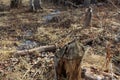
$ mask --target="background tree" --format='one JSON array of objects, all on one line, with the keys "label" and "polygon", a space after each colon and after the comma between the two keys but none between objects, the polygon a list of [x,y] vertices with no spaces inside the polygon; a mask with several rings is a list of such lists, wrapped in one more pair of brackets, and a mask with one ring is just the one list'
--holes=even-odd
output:
[{"label": "background tree", "polygon": [[10,3],[10,7],[13,8],[17,8],[21,6],[22,4],[22,0],[11,0]]},{"label": "background tree", "polygon": [[91,2],[91,0],[84,0],[84,5],[85,7],[89,7]]},{"label": "background tree", "polygon": [[38,9],[42,9],[41,4],[42,4],[41,0],[30,0],[30,11],[37,11]]}]

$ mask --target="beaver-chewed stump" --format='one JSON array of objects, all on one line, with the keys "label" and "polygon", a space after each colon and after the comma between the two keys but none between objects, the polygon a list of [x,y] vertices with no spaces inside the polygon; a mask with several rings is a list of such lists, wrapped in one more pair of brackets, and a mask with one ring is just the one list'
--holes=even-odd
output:
[{"label": "beaver-chewed stump", "polygon": [[76,40],[74,41],[73,41],[69,43],[57,51],[57,53],[56,53],[54,61],[55,61],[55,74],[56,72],[55,76],[55,80],[82,80],[81,77],[81,65],[82,59],[84,55],[84,51],[85,53],[83,45],[81,44]]}]

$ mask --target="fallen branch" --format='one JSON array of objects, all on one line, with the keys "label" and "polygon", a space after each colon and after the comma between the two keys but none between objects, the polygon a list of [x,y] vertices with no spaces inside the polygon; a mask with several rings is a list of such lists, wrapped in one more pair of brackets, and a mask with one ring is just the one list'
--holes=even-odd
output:
[{"label": "fallen branch", "polygon": [[57,47],[54,45],[49,45],[47,46],[42,46],[35,48],[27,50],[16,51],[15,54],[18,55],[25,55],[32,52],[36,51],[41,52],[45,52],[49,51],[47,52],[51,51],[51,52],[55,51]]}]

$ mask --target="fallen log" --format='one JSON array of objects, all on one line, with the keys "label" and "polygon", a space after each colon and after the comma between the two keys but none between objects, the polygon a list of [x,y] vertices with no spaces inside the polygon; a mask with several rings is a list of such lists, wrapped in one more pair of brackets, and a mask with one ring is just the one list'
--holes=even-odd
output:
[{"label": "fallen log", "polygon": [[35,48],[27,50],[16,51],[14,52],[16,56],[17,55],[21,55],[22,56],[30,53],[35,51],[42,52],[48,52],[46,51],[50,52],[48,51],[53,52],[58,48],[54,45],[49,45],[47,46],[42,46]]}]

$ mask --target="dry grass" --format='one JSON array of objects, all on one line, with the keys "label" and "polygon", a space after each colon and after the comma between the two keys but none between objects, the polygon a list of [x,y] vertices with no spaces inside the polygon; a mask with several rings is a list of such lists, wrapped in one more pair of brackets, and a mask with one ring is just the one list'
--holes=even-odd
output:
[{"label": "dry grass", "polygon": [[[12,55],[12,52],[16,51],[16,46],[20,44],[21,42],[25,40],[30,40],[37,41],[41,44],[40,45],[52,44],[56,44],[57,43],[60,47],[64,45],[73,39],[78,35],[78,36],[82,36],[82,40],[86,39],[87,38],[91,38],[87,36],[90,36],[91,34],[89,29],[87,29],[82,31],[74,32],[73,33],[71,36],[67,37],[64,35],[71,31],[76,29],[77,28],[82,26],[82,20],[84,16],[81,17],[80,15],[83,10],[84,12],[84,8],[75,10],[75,12],[72,10],[67,11],[63,9],[63,13],[65,12],[69,14],[73,14],[70,17],[74,22],[73,18],[78,19],[70,28],[64,28],[63,26],[55,27],[54,25],[48,24],[50,25],[43,24],[45,20],[44,21],[43,16],[45,16],[50,13],[54,10],[58,10],[57,8],[53,8],[56,6],[46,6],[48,5],[43,6],[45,9],[45,11],[36,13],[27,12],[29,0],[22,0],[25,2],[23,2],[26,7],[20,8],[19,10],[17,9],[10,10],[7,14],[6,12],[5,15],[0,17],[0,56],[0,61],[10,60],[8,58],[15,55]],[[29,58],[25,56],[25,57],[20,58],[20,63],[14,66],[16,71],[14,73],[12,72],[6,73],[6,78],[13,80],[21,80],[23,76],[25,73],[29,68],[36,60],[37,59],[42,57],[37,57],[33,55],[29,55],[32,56],[29,61]],[[100,35],[103,31],[102,27],[105,27],[109,28],[114,27],[118,28],[118,26],[120,26],[118,18],[112,18],[102,19],[103,25],[104,26],[101,26],[100,21],[98,18],[97,20],[95,15],[93,18],[93,24],[91,29],[93,30],[93,34],[97,34],[94,36],[98,36],[99,33]],[[104,64],[105,60],[105,56],[96,55],[97,52],[90,50],[83,60],[83,62],[82,66],[88,66],[86,67],[94,66],[99,69],[101,69]],[[113,13],[112,12],[116,13],[115,9],[114,11],[110,11],[109,8],[103,7],[100,12],[99,10],[99,6],[98,9],[95,9],[96,12],[99,11],[100,16],[104,16],[104,14],[102,14],[106,11],[109,11],[109,16],[113,15]],[[37,75],[38,78],[42,80],[50,80],[50,79],[46,79],[49,77],[44,76],[44,71],[42,75]],[[103,50],[102,54],[105,54],[104,50],[104,46],[97,45],[98,52]],[[48,74],[46,69],[45,68],[47,76],[49,74],[51,75],[51,79],[52,80],[53,80],[53,73],[52,76],[50,72],[54,73],[53,72],[53,64],[52,65],[52,70],[51,68]],[[32,35],[30,36],[25,37],[26,31],[32,31]],[[9,3],[10,0],[2,0],[4,4],[9,5],[10,1]],[[30,80],[30,78],[31,74],[27,74],[27,75],[24,80]],[[41,64],[44,60],[46,65],[47,60],[46,58],[41,60]],[[33,68],[32,70],[35,75],[35,70],[37,70]],[[110,31],[107,35],[111,37]],[[40,64],[39,69],[40,70],[42,70],[42,68]],[[32,57],[33,62],[30,62],[30,61]],[[54,63],[52,59],[50,63]],[[46,68],[46,66],[43,67]],[[21,71],[21,72],[19,71],[20,69]],[[113,36],[115,35],[114,33]],[[101,48],[102,46],[102,50]]]},{"label": "dry grass", "polygon": [[83,63],[82,66],[85,67],[89,67],[93,66],[98,69],[102,69],[103,67],[104,66],[105,68],[104,63],[105,65],[106,60],[104,56],[97,55],[93,54],[89,55],[89,52],[87,56],[86,54],[84,61],[83,59]]}]

